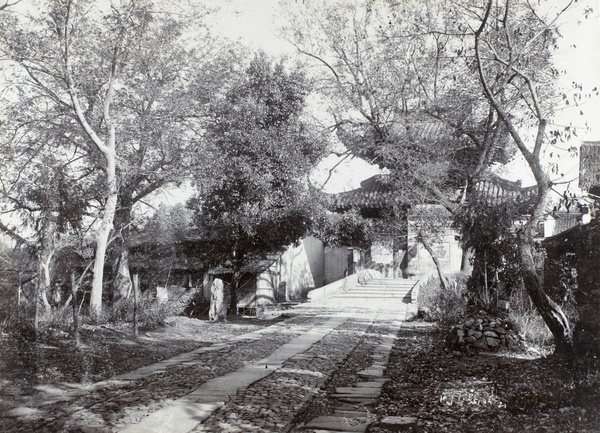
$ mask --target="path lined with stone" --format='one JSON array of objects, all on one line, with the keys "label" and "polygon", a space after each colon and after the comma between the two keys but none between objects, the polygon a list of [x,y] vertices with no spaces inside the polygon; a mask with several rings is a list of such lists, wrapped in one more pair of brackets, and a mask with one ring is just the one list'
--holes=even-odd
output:
[{"label": "path lined with stone", "polygon": [[[343,303],[337,299],[296,308],[291,312],[292,318],[271,327],[240,336],[228,341],[199,349],[105,381],[83,390],[48,401],[35,408],[19,408],[2,421],[2,432],[16,431],[57,432],[67,431],[144,433],[179,432],[277,432],[310,430],[298,430],[296,415],[306,407],[331,375],[335,373],[345,358],[360,344],[382,345],[374,349],[372,366],[363,372],[365,380],[348,389],[340,389],[336,396],[339,400],[338,423],[357,412],[349,406],[372,404],[379,394],[390,345],[404,312],[395,305],[392,312],[384,312],[386,305],[366,302]],[[389,322],[385,327],[372,325],[382,321]]]},{"label": "path lined with stone", "polygon": [[222,406],[239,390],[244,390],[255,382],[268,376],[282,367],[285,361],[297,354],[305,351],[332,331],[349,319],[349,315],[341,313],[335,316],[326,322],[294,338],[277,349],[267,357],[250,363],[235,371],[209,381],[193,392],[152,414],[137,424],[129,426],[120,432],[127,433],[165,432],[176,433],[186,433],[194,429],[198,424],[209,416],[218,408]]},{"label": "path lined with stone", "polygon": [[[352,386],[338,387],[330,397],[336,401],[333,414],[320,416],[313,419],[300,428],[295,429],[296,432],[313,432],[317,433],[340,432],[365,432],[372,419],[370,410],[374,407],[381,392],[381,388],[388,379],[383,375],[398,331],[403,323],[393,316],[389,318],[389,323],[380,339],[380,343],[375,347],[372,356],[372,364],[367,368],[357,373],[361,380]],[[380,320],[386,320],[382,316]]]}]

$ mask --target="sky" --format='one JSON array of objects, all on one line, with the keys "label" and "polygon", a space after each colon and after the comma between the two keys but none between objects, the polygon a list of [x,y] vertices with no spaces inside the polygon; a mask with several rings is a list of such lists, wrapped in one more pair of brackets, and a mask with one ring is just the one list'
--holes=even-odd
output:
[{"label": "sky", "polygon": [[[212,26],[214,33],[242,43],[253,49],[262,49],[273,54],[296,55],[295,47],[278,37],[277,32],[281,23],[280,0],[204,0],[203,3],[218,9],[210,15],[208,21]],[[600,88],[600,0],[580,1],[578,7],[587,6],[593,8],[593,13],[586,19],[574,13],[565,16],[557,22],[563,37],[559,42],[560,47],[555,56],[556,64],[559,70],[564,71],[561,81],[564,92],[570,95],[573,91],[572,82],[582,83],[584,92],[589,93],[595,87]],[[553,122],[557,125],[576,127],[578,137],[568,144],[578,146],[582,140],[600,140],[600,97],[594,97],[577,107],[573,106],[566,110],[560,109]],[[340,165],[325,189],[328,193],[355,188],[359,186],[360,181],[374,175],[379,171],[365,162],[354,160]],[[553,162],[558,162],[564,175],[563,179],[568,180],[577,175],[578,159],[567,152],[556,149],[547,149],[546,157]],[[517,159],[506,175],[514,178],[521,179],[524,185],[534,184],[534,180],[522,162]],[[338,161],[334,156],[328,158],[320,167],[322,180],[327,168],[332,166]],[[556,9],[567,3],[565,0],[550,0],[546,3],[552,8]]]}]

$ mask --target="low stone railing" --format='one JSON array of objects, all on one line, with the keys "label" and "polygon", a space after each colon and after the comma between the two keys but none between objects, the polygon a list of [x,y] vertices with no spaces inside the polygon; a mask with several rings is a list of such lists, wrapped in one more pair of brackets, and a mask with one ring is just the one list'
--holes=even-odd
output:
[{"label": "low stone railing", "polygon": [[411,291],[411,304],[417,304],[419,292],[421,287],[429,282],[433,278],[437,275],[435,271],[430,271],[418,277],[418,281],[415,285]]},{"label": "low stone railing", "polygon": [[326,298],[334,295],[342,291],[355,286],[358,285],[357,274],[353,274],[349,276],[342,279],[326,285],[322,287],[314,289],[309,292],[307,296],[309,302],[317,300]]}]

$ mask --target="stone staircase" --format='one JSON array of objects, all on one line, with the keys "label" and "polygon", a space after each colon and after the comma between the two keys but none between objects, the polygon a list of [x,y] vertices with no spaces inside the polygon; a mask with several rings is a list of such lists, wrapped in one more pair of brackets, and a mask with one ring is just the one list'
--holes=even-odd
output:
[{"label": "stone staircase", "polygon": [[361,298],[373,300],[377,299],[386,300],[393,300],[407,303],[411,303],[411,290],[420,281],[417,279],[407,279],[398,278],[394,279],[374,279],[363,285],[359,284],[353,286],[339,292],[332,297],[337,298],[352,299]]}]

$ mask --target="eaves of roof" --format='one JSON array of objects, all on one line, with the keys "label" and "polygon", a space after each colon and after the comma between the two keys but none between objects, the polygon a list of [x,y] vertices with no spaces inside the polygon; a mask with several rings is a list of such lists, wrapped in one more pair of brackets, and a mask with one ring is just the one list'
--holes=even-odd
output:
[{"label": "eaves of roof", "polygon": [[333,210],[346,209],[354,207],[365,208],[378,208],[396,205],[402,203],[401,197],[386,180],[386,175],[376,175],[361,182],[361,187],[353,190],[339,193],[333,195]]},{"label": "eaves of roof", "polygon": [[510,200],[522,203],[527,202],[533,199],[537,193],[537,185],[526,187],[521,187],[521,181],[513,182],[493,175],[487,178],[478,180],[475,184],[473,190],[473,195],[476,200],[485,202],[489,205],[495,206]]},{"label": "eaves of roof", "polygon": [[580,224],[581,220],[581,212],[577,212],[557,211],[552,214],[556,221],[554,228],[553,235],[559,234],[572,228]]}]

